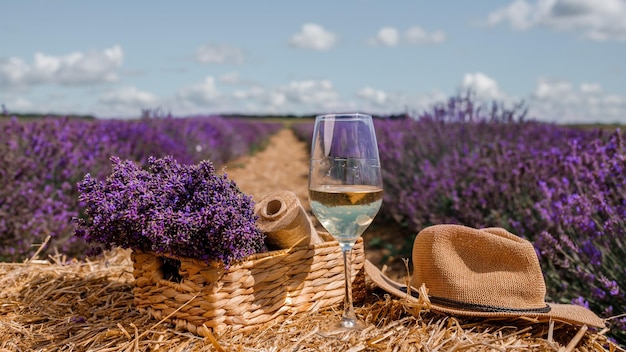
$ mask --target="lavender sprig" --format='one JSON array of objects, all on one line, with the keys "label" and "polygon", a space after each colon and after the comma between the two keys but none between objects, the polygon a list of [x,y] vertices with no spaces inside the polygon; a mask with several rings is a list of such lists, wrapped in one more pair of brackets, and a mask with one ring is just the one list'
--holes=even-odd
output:
[{"label": "lavender sprig", "polygon": [[100,243],[106,250],[115,246],[179,257],[195,258],[207,262],[222,262],[226,267],[254,253],[266,251],[263,233],[256,228],[256,219],[251,198],[240,191],[234,182],[225,175],[218,175],[210,161],[203,161],[196,165],[185,165],[177,163],[171,156],[158,159],[150,156],[147,170],[128,160],[123,161],[117,157],[111,158],[113,172],[103,181],[98,181],[87,174],[78,186],[80,203],[84,204],[85,216],[74,219],[78,226],[76,235],[91,243]]}]

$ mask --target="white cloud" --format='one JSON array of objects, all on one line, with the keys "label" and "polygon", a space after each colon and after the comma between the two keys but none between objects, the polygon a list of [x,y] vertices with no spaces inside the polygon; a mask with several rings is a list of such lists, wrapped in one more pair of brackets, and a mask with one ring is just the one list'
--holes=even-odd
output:
[{"label": "white cloud", "polygon": [[591,123],[595,122],[612,123],[626,120],[626,97],[617,94],[605,93],[601,85],[596,83],[583,83],[577,88],[571,82],[563,80],[553,80],[545,78],[539,78],[534,93],[529,96],[528,103],[530,110],[538,119],[564,123]]},{"label": "white cloud", "polygon": [[177,93],[177,97],[183,105],[204,106],[212,105],[217,102],[221,95],[215,85],[215,79],[211,76],[207,76],[203,82],[193,85],[181,88]]},{"label": "white cloud", "polygon": [[578,86],[567,80],[542,77],[538,78],[534,91],[524,96],[513,97],[500,90],[499,86],[496,80],[480,72],[465,74],[461,84],[462,89],[470,89],[475,93],[477,100],[485,102],[494,101],[501,102],[508,106],[524,101],[529,110],[528,118],[557,123],[613,123],[626,120],[626,96],[605,93],[601,85],[597,83],[582,83]]},{"label": "white cloud", "polygon": [[385,91],[372,88],[373,87],[366,86],[358,91],[357,96],[360,98],[372,103],[372,104],[381,106],[385,104],[388,100],[388,95]]},{"label": "white cloud", "polygon": [[2,103],[9,112],[31,112],[36,106],[29,100],[23,97],[19,97],[3,98]]},{"label": "white cloud", "polygon": [[391,92],[369,86],[365,86],[356,93],[357,98],[360,100],[358,106],[359,110],[383,115],[388,114],[394,114],[406,112],[414,112],[419,113],[430,108],[436,103],[444,102],[449,96],[438,90],[433,90],[429,92]]},{"label": "white cloud", "polygon": [[[461,82],[461,88],[466,89],[471,88],[475,94],[476,102],[488,103],[496,101],[510,107],[517,103],[524,101],[529,109],[528,118],[557,123],[618,123],[626,120],[626,96],[612,93],[606,93],[601,85],[597,83],[584,83],[576,85],[569,81],[544,78],[538,78],[534,91],[522,96],[510,96],[501,90],[496,80],[480,72],[465,74]],[[357,91],[356,96],[362,101],[358,106],[359,110],[382,114],[391,113],[400,113],[406,111],[418,113],[431,109],[433,104],[445,102],[451,95],[439,91],[425,92],[391,92],[367,86]]]},{"label": "white cloud", "polygon": [[340,96],[331,81],[323,80],[299,80],[293,81],[274,87],[266,87],[256,86],[246,89],[239,89],[232,92],[229,96],[224,98],[239,109],[254,113],[284,113],[309,114],[324,111],[332,111],[339,106],[344,106]]},{"label": "white cloud", "polygon": [[218,76],[218,82],[226,85],[237,86],[256,86],[259,84],[255,81],[250,79],[242,78],[238,72],[229,72]]},{"label": "white cloud", "polygon": [[198,63],[205,64],[242,64],[246,62],[246,56],[243,49],[231,46],[212,43],[208,43],[201,46],[196,50],[195,59]]},{"label": "white cloud", "polygon": [[[10,112],[70,113],[95,114],[100,117],[138,117],[143,109],[163,108],[177,116],[204,113],[297,114],[311,114],[327,112],[361,111],[376,114],[384,114],[408,112],[420,112],[431,109],[433,104],[445,102],[451,94],[435,90],[428,92],[395,92],[368,85],[351,92],[341,92],[332,81],[325,79],[294,80],[271,86],[240,84],[247,80],[236,73],[228,73],[217,79],[210,75],[196,84],[180,88],[175,95],[162,98],[133,87],[123,87],[103,93],[95,103],[71,103],[67,97],[53,97],[49,95],[39,99],[29,96],[10,93],[3,95],[0,91],[0,102],[5,103]],[[481,72],[472,72],[461,76],[459,88],[472,89],[479,101],[488,102],[495,100],[510,105],[524,100],[529,108],[529,118],[559,123],[594,122],[618,122],[626,120],[626,96],[607,91],[597,82],[576,82],[539,77],[533,91],[519,96],[511,96],[502,91],[496,80]],[[234,85],[223,90],[217,85],[225,82]]]},{"label": "white cloud", "polygon": [[573,87],[571,83],[566,81],[556,80],[551,80],[544,78],[540,78],[537,83],[537,86],[533,95],[536,99],[551,99],[560,97],[564,97],[573,91]]},{"label": "white cloud", "polygon": [[408,44],[438,44],[444,42],[446,39],[446,33],[441,30],[436,30],[430,33],[425,30],[421,27],[417,25],[415,25],[406,30],[405,34],[405,38]]},{"label": "white cloud", "polygon": [[533,21],[532,17],[534,16],[533,12],[534,10],[532,6],[524,0],[516,0],[505,7],[495,10],[488,15],[487,24],[494,25],[504,22],[509,22],[512,28],[519,30],[523,30],[527,29],[533,25]]},{"label": "white cloud", "polygon": [[611,40],[626,41],[626,1],[622,0],[538,0],[533,3],[523,0],[516,0],[508,5],[492,12],[488,16],[486,22],[490,25],[496,25],[502,23],[509,23],[512,28],[518,30],[525,30],[537,26],[541,26],[557,30],[579,32],[586,38],[597,41],[606,41]]},{"label": "white cloud", "polygon": [[19,89],[27,87],[28,83],[26,80],[27,75],[29,74],[30,68],[27,64],[20,59],[12,57],[5,59],[0,59],[0,89],[4,88],[7,89]]},{"label": "white cloud", "polygon": [[272,108],[279,108],[285,105],[287,101],[287,98],[285,94],[281,92],[269,92],[271,93],[266,96],[266,102],[270,104],[268,105]]},{"label": "white cloud", "polygon": [[310,23],[302,25],[301,31],[292,36],[289,42],[291,46],[320,51],[328,50],[335,46],[337,40],[335,34],[328,31],[318,24]]},{"label": "white cloud", "polygon": [[[104,93],[98,98],[96,108],[98,116],[112,118],[129,118],[136,117],[141,115],[142,110],[160,108],[161,100],[155,95],[149,92],[141,91],[135,87],[131,86],[126,86],[110,90]],[[76,112],[76,107],[74,110],[65,108],[64,111]]]},{"label": "white cloud", "polygon": [[221,75],[219,78],[220,83],[235,85],[241,82],[241,80],[238,73],[236,72],[232,72]]},{"label": "white cloud", "polygon": [[4,93],[0,92],[0,104],[4,104],[9,113],[26,113],[68,115],[96,115],[96,110],[95,106],[88,110],[85,103],[71,100],[68,95],[61,93],[59,89],[53,89],[45,94],[30,95],[19,92],[12,92]]},{"label": "white cloud", "polygon": [[293,81],[280,89],[286,94],[286,96],[289,102],[297,104],[302,103],[312,106],[324,106],[325,103],[335,101],[339,99],[339,95],[332,84],[329,80],[306,80],[302,81]]},{"label": "white cloud", "polygon": [[19,90],[42,84],[63,85],[90,85],[118,81],[117,70],[122,66],[124,54],[121,47],[116,45],[110,48],[100,51],[76,52],[61,56],[55,56],[42,53],[36,53],[32,64],[28,64],[21,59],[13,57],[0,59],[0,88]]},{"label": "white cloud", "polygon": [[418,25],[414,25],[406,30],[401,37],[400,32],[397,28],[388,26],[380,29],[374,37],[368,39],[369,44],[375,46],[383,46],[394,47],[399,45],[402,43],[409,45],[417,45],[440,44],[446,40],[446,33],[441,30],[436,30],[432,32],[428,32]]},{"label": "white cloud", "polygon": [[600,84],[596,83],[581,83],[580,88],[581,92],[593,94],[594,93],[600,93],[602,92],[602,88]]},{"label": "white cloud", "polygon": [[152,105],[157,103],[158,99],[156,96],[148,92],[140,91],[136,87],[128,86],[126,87],[121,87],[104,93],[98,100],[101,103],[106,105],[131,107],[135,108],[148,107],[152,107]]},{"label": "white cloud", "polygon": [[248,104],[248,106],[254,106],[264,112],[278,112],[287,104],[287,96],[281,91],[277,89],[267,89],[259,87],[254,87],[247,90],[238,90],[232,93],[232,97],[237,101],[237,105],[244,104]]},{"label": "white cloud", "polygon": [[[239,84],[237,89],[230,91],[221,91],[217,89],[214,77],[210,76],[201,83],[183,88],[178,91],[176,100],[174,104],[177,110],[187,113],[198,113],[199,109],[210,109],[211,113],[226,112],[260,114],[275,113],[279,114],[296,113],[310,113],[324,108],[328,104],[332,104],[340,99],[330,80],[312,80],[292,81],[282,85],[271,87],[263,87],[256,84]],[[237,75],[227,75],[227,80],[241,82],[248,82]]]},{"label": "white cloud", "polygon": [[370,44],[376,46],[387,46],[392,47],[398,45],[400,38],[399,32],[396,28],[392,27],[382,27],[378,32],[375,37],[369,39]]},{"label": "white cloud", "polygon": [[504,98],[504,94],[500,90],[497,81],[490,77],[480,72],[474,73],[466,73],[463,78],[461,85],[461,90],[470,90],[475,93],[478,98],[485,99],[500,99]]}]

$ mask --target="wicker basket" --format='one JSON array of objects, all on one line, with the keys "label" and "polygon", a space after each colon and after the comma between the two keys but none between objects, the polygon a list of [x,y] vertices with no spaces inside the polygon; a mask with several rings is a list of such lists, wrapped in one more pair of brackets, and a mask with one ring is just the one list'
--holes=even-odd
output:
[{"label": "wicker basket", "polygon": [[[175,258],[181,265],[174,274],[176,280],[168,279],[172,266],[163,258],[150,253],[132,252],[135,279],[134,290],[134,301],[140,311],[147,312],[158,320],[163,319],[200,336],[223,332],[227,329],[238,330],[254,328],[270,321],[280,320],[292,313],[310,312],[343,302],[344,290],[343,258],[339,244],[327,235],[322,233],[325,243],[252,255],[245,261],[233,265],[226,271],[220,267],[211,267],[195,259]],[[359,239],[352,250],[352,276],[353,290],[358,291],[357,284],[362,285],[364,278],[362,270],[364,263],[363,241]]]}]

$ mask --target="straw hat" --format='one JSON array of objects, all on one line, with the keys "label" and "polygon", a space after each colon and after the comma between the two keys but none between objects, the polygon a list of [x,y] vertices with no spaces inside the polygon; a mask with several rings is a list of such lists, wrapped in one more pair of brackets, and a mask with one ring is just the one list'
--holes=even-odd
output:
[{"label": "straw hat", "polygon": [[[425,284],[433,310],[448,314],[477,317],[502,318],[530,317],[542,321],[555,320],[577,325],[587,325],[597,327],[605,327],[604,321],[588,309],[574,305],[546,303],[544,299],[546,292],[546,288],[540,265],[533,246],[530,242],[515,235],[501,228],[476,229],[459,225],[433,225],[419,232],[415,240],[412,255],[414,270],[410,281],[411,293],[416,295],[419,287]],[[416,297],[407,295],[407,287],[391,280],[370,262],[364,264],[366,272],[374,283],[391,294],[417,301]]]}]

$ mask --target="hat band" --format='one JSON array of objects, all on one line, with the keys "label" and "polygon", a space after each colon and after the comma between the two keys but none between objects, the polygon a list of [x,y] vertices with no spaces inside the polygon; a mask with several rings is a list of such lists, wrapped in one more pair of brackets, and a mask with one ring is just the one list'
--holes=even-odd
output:
[{"label": "hat band", "polygon": [[[451,308],[473,311],[501,313],[546,313],[550,312],[551,308],[549,305],[539,308],[511,308],[479,304],[469,303],[433,296],[429,296],[430,301],[433,303],[445,306]],[[417,298],[419,295],[417,291],[412,291],[411,295]],[[407,293],[407,287],[400,287],[401,291]]]}]

